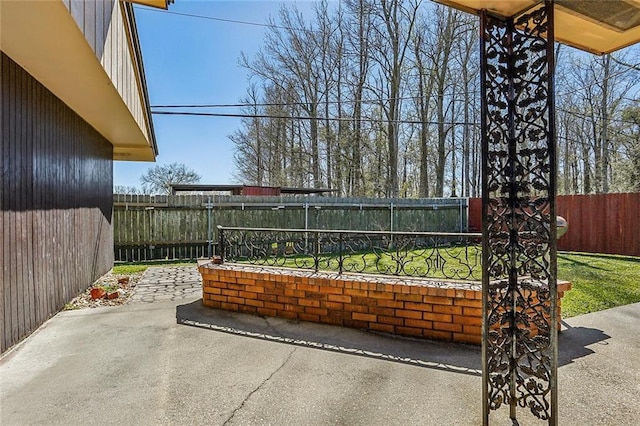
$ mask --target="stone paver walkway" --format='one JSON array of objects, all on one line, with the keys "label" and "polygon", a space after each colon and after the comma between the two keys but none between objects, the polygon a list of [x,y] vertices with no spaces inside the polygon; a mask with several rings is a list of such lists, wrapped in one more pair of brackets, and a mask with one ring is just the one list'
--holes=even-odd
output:
[{"label": "stone paver walkway", "polygon": [[195,265],[193,266],[157,267],[151,267],[146,270],[142,278],[137,284],[133,295],[131,299],[131,303],[151,303],[159,301],[176,301],[201,297],[202,292],[201,283],[201,277]]}]

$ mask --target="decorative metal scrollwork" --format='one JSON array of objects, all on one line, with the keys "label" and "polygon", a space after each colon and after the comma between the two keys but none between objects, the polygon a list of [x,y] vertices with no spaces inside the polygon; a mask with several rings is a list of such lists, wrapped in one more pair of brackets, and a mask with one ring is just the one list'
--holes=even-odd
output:
[{"label": "decorative metal scrollwork", "polygon": [[488,423],[490,411],[499,409],[504,403],[510,407],[510,417],[515,420],[517,407],[526,408],[536,417],[557,424],[556,381],[557,355],[555,209],[555,166],[553,92],[553,4],[548,1],[534,7],[514,19],[503,20],[486,13],[482,14],[483,153],[483,207],[484,211],[483,244],[484,335],[483,344],[483,369],[484,423]]},{"label": "decorative metal scrollwork", "polygon": [[440,279],[480,281],[481,274],[480,235],[470,233],[438,233],[365,231],[313,230],[238,228],[220,227],[222,237],[219,245],[225,262],[236,262],[267,266],[274,266],[348,273],[367,273]]}]

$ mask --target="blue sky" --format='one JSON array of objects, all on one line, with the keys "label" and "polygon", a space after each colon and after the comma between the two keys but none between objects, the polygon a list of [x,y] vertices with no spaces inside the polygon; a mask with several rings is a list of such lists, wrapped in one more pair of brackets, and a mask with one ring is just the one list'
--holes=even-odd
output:
[{"label": "blue sky", "polygon": [[[251,57],[262,45],[266,27],[225,22],[182,16],[171,13],[193,14],[225,19],[262,23],[266,23],[269,16],[276,18],[281,4],[295,4],[303,12],[312,11],[312,1],[268,1],[176,0],[167,11],[159,11],[141,6],[134,6],[151,106],[164,104],[237,103],[244,95],[249,83],[247,71],[237,65],[242,51]],[[139,178],[149,168],[156,164],[183,163],[201,175],[201,183],[220,184],[232,182],[233,165],[233,143],[226,137],[241,125],[239,118],[168,116],[154,115],[153,120],[160,154],[155,163],[137,162],[114,162],[114,185],[139,186]],[[216,112],[238,112],[237,109],[216,109]]]}]

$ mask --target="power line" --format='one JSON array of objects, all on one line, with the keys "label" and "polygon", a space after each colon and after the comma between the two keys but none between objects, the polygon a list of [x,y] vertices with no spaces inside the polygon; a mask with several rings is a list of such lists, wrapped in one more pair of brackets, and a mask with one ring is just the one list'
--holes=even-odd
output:
[{"label": "power line", "polygon": [[285,26],[273,24],[267,24],[255,22],[231,19],[223,18],[194,14],[152,9],[148,8],[139,8],[137,7],[134,9],[138,11],[153,12],[200,19],[229,23],[262,27],[282,29],[294,31],[305,31],[318,32],[314,30],[309,30]]},{"label": "power line", "polygon": [[[152,114],[157,115],[201,116],[220,117],[245,118],[283,119],[290,120],[329,121],[354,122],[395,123],[404,124],[426,124],[435,125],[439,122],[431,121],[409,120],[393,120],[383,119],[363,118],[359,119],[349,118],[333,118],[319,117],[275,115],[249,114],[216,113],[198,112],[171,111],[152,111]],[[480,126],[478,122],[445,122],[442,124],[449,125]]]}]

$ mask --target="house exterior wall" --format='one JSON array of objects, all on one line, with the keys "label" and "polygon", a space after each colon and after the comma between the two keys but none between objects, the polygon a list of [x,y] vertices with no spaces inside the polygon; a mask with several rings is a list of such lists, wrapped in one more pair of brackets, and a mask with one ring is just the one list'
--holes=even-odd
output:
[{"label": "house exterior wall", "polygon": [[1,177],[0,184],[0,257],[2,264],[0,275],[0,353],[34,330],[74,297],[111,268],[113,264],[112,203],[113,170],[112,165],[113,147],[106,139],[4,53],[0,53],[1,59],[1,127],[0,150]]},{"label": "house exterior wall", "polygon": [[147,108],[146,101],[147,97],[143,92],[144,75],[135,65],[134,58],[141,54],[133,45],[131,38],[137,36],[135,25],[124,10],[129,9],[132,16],[132,5],[114,0],[93,1],[79,0],[62,0],[100,62],[146,138],[149,139],[150,125],[147,121]]}]

